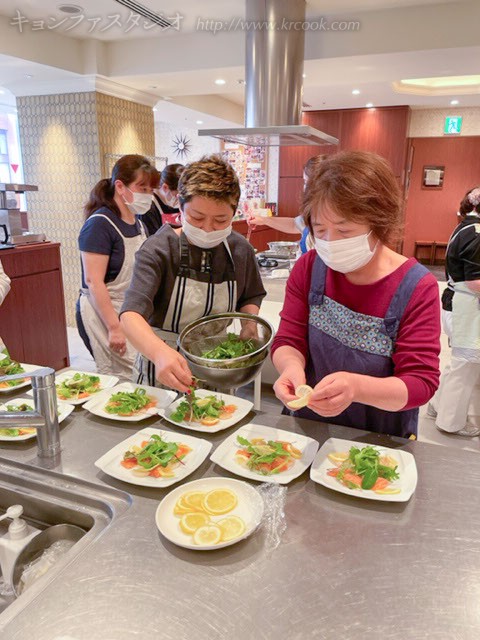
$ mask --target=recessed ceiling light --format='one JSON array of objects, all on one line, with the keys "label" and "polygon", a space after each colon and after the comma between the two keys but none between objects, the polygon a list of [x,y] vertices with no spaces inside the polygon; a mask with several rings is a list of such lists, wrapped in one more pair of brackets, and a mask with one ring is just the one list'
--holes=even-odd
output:
[{"label": "recessed ceiling light", "polygon": [[201,120],[196,120],[196,124],[199,125],[203,124],[203,121]]},{"label": "recessed ceiling light", "polygon": [[305,73],[301,75],[303,76],[302,77],[305,79],[307,76]]},{"label": "recessed ceiling light", "polygon": [[157,111],[157,108],[155,107],[154,106],[152,110],[155,112]]},{"label": "recessed ceiling light", "polygon": [[366,104],[367,109],[368,108],[372,108],[374,106],[373,103],[370,102]]},{"label": "recessed ceiling light", "polygon": [[26,79],[32,79],[33,77],[34,76],[30,74],[26,74]]},{"label": "recessed ceiling light", "polygon": [[225,85],[226,83],[227,82],[223,79],[220,78],[215,80],[215,84],[220,85]]},{"label": "recessed ceiling light", "polygon": [[2,89],[0,89],[0,94],[5,94],[5,91]]},{"label": "recessed ceiling light", "polygon": [[83,11],[82,7],[72,4],[62,4],[58,6],[58,10],[65,13],[72,15],[82,13]]},{"label": "recessed ceiling light", "polygon": [[356,89],[354,89],[353,91],[352,89],[352,94],[354,95],[358,95],[360,94],[360,90]]},{"label": "recessed ceiling light", "polygon": [[459,100],[455,99],[454,99],[450,101],[450,105],[454,106],[459,104]]}]

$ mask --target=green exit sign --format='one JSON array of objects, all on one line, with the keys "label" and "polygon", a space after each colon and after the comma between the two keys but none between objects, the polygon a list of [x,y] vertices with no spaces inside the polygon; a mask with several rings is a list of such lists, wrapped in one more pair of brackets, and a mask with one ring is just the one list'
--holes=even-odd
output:
[{"label": "green exit sign", "polygon": [[462,116],[445,116],[444,134],[460,134],[462,126]]}]

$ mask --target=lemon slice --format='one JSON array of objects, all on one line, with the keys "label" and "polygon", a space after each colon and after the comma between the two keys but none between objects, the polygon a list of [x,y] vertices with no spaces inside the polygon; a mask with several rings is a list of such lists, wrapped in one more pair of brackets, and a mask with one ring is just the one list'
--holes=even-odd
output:
[{"label": "lemon slice", "polygon": [[228,489],[216,489],[207,493],[203,500],[203,509],[208,513],[214,515],[222,515],[234,509],[238,501],[236,494],[232,491]]},{"label": "lemon slice", "polygon": [[216,523],[221,530],[221,540],[224,542],[229,541],[241,536],[245,532],[246,528],[245,524],[243,520],[237,516],[229,516],[226,518],[221,520]]},{"label": "lemon slice", "polygon": [[349,455],[347,452],[333,452],[327,455],[330,462],[331,462],[337,466],[339,466],[348,459]]},{"label": "lemon slice", "polygon": [[181,505],[190,508],[190,511],[204,511],[202,503],[205,496],[205,492],[199,491],[192,491],[181,495]]},{"label": "lemon slice", "polygon": [[183,515],[180,521],[180,527],[184,533],[189,535],[194,534],[197,529],[208,524],[210,520],[208,515],[204,513],[188,513]]},{"label": "lemon slice", "polygon": [[295,394],[298,398],[287,403],[287,407],[294,409],[299,409],[307,406],[310,399],[311,394],[314,390],[308,385],[301,385],[295,389]]},{"label": "lemon slice", "polygon": [[195,544],[204,546],[217,544],[221,539],[222,531],[219,526],[213,524],[209,524],[204,526],[199,527],[195,532],[193,536],[193,540]]},{"label": "lemon slice", "polygon": [[386,488],[384,489],[379,489],[375,490],[375,493],[382,495],[393,495],[401,493],[401,489],[397,488]]}]

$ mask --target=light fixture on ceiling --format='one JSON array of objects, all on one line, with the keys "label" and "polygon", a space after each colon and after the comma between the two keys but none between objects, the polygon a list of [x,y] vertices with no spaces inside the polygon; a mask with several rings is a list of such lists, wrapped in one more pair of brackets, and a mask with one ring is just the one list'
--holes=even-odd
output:
[{"label": "light fixture on ceiling", "polygon": [[58,10],[64,13],[66,13],[70,15],[76,15],[82,13],[84,11],[82,7],[74,4],[60,4],[62,5],[58,5]]},{"label": "light fixture on ceiling", "polygon": [[459,100],[455,99],[454,99],[450,101],[450,105],[455,106],[459,104]]},{"label": "light fixture on ceiling", "polygon": [[157,110],[156,106],[155,108],[154,106],[152,109],[153,112],[156,112]]},{"label": "light fixture on ceiling", "polygon": [[393,83],[393,89],[398,92],[403,93],[420,95],[441,96],[441,95],[448,96],[454,94],[460,95],[480,93],[480,75],[469,75],[467,76],[452,76],[403,79]]},{"label": "light fixture on ceiling", "polygon": [[33,77],[33,75],[29,74],[27,74],[25,75],[26,79],[32,79]]},{"label": "light fixture on ceiling", "polygon": [[304,79],[307,78],[307,74],[303,73],[302,76]]},{"label": "light fixture on ceiling", "polygon": [[203,121],[201,120],[196,120],[196,124],[199,125],[203,124]]},{"label": "light fixture on ceiling", "polygon": [[366,104],[366,108],[372,108],[374,106],[373,103],[369,102]]},{"label": "light fixture on ceiling", "polygon": [[360,94],[360,90],[358,89],[353,89],[352,91],[352,95],[358,95]]},{"label": "light fixture on ceiling", "polygon": [[219,78],[214,81],[216,85],[224,85],[226,84],[226,80]]},{"label": "light fixture on ceiling", "polygon": [[0,94],[3,94],[1,95],[5,94],[5,91],[3,89],[0,89]]}]

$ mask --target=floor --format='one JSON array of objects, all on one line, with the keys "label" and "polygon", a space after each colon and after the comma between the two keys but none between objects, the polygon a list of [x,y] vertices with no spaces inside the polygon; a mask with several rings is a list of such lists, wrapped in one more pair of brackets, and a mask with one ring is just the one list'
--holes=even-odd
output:
[{"label": "floor", "polygon": [[[426,406],[422,406],[420,410],[419,427],[418,431],[419,441],[476,451],[480,451],[480,441],[479,437],[467,438],[447,434],[439,431],[436,427],[433,419],[426,416]],[[79,335],[76,328],[68,328],[68,334],[71,368],[83,371],[95,371],[95,364]],[[262,410],[274,414],[280,414],[283,406],[276,398],[270,385],[262,384]],[[450,358],[450,350],[448,346],[446,335],[442,333],[441,340],[440,368],[442,372]],[[239,390],[239,395],[249,399],[253,399],[253,385],[251,384]],[[437,269],[438,273],[433,273],[439,280],[440,294],[445,287],[445,282],[438,278],[443,278],[443,269]]]}]

